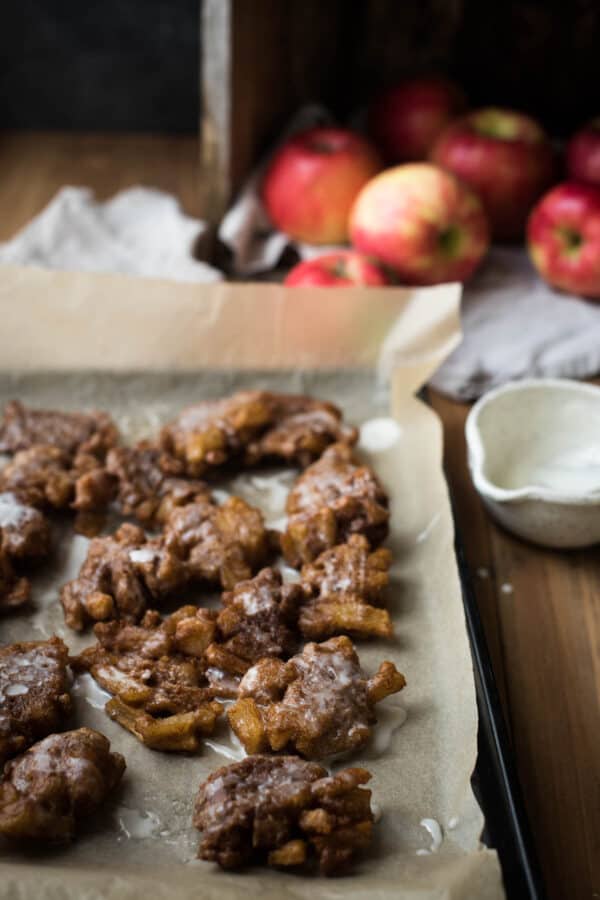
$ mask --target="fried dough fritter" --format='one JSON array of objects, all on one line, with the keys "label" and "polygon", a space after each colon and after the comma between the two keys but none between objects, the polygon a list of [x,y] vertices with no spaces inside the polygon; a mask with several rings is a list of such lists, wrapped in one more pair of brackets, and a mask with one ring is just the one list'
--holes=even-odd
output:
[{"label": "fried dough fritter", "polygon": [[261,512],[238,497],[230,497],[219,507],[210,497],[201,495],[192,503],[174,508],[168,516],[164,528],[164,540],[167,551],[184,561],[190,576],[194,580],[219,584],[225,589],[231,589],[238,583],[249,578],[266,562],[271,551],[271,543]]},{"label": "fried dough fritter", "polygon": [[299,609],[303,599],[302,589],[297,584],[283,584],[280,571],[270,568],[262,569],[253,579],[240,582],[233,591],[222,594],[222,607],[217,616],[217,642],[210,645],[205,652],[208,678],[223,697],[236,696],[240,676],[260,659],[270,657],[287,658],[295,652],[298,646],[297,623]]},{"label": "fried dough fritter", "polygon": [[102,460],[108,449],[119,442],[119,433],[112,419],[106,412],[94,411],[87,413],[58,411],[28,407],[18,401],[13,401],[5,406],[3,419],[0,423],[0,453],[15,453],[38,444],[50,445],[64,451],[74,458],[77,453],[88,453]]},{"label": "fried dough fritter", "polygon": [[42,513],[12,491],[2,491],[0,495],[0,531],[4,551],[12,560],[25,561],[34,561],[42,559],[50,553],[51,535],[48,522]]},{"label": "fried dough fritter", "polygon": [[319,460],[307,468],[294,484],[287,501],[288,525],[281,539],[284,556],[290,565],[298,567],[301,563],[313,561],[322,551],[345,541],[352,533],[364,534],[373,548],[385,540],[389,527],[388,498],[371,467],[360,465],[354,460],[351,447],[338,443],[328,448]]},{"label": "fried dough fritter", "polygon": [[60,638],[54,637],[46,641],[16,643],[0,648],[0,772],[4,762],[10,757],[22,752],[35,741],[62,727],[71,710],[71,702],[68,683],[68,649]]},{"label": "fried dough fritter", "polygon": [[139,626],[115,621],[97,625],[94,630],[99,643],[88,648],[72,661],[75,671],[89,671],[99,684],[114,696],[105,706],[108,715],[134,734],[145,745],[155,750],[196,752],[200,749],[203,736],[211,735],[224,708],[213,700],[214,693],[208,685],[204,671],[203,654],[216,632],[216,613],[189,606],[181,609],[163,621],[156,611],[148,611]]},{"label": "fried dough fritter", "polygon": [[202,402],[185,408],[174,421],[163,428],[161,434],[162,448],[184,462],[188,476],[199,477],[212,468],[222,466],[241,454],[250,441],[261,433],[270,423],[272,416],[268,393],[260,391],[241,391],[226,398]]},{"label": "fried dough fritter", "polygon": [[267,751],[293,750],[308,758],[322,758],[343,752],[356,750],[365,744],[371,733],[371,727],[376,721],[374,705],[386,696],[403,688],[406,681],[391,662],[383,662],[375,675],[367,679],[362,671],[353,644],[347,636],[339,636],[321,644],[311,643],[306,645],[303,651],[286,662],[276,659],[262,660],[246,672],[240,684],[239,699],[228,711],[228,722],[248,753]]},{"label": "fried dough fritter", "polygon": [[104,510],[114,497],[116,481],[101,465],[98,459],[91,454],[79,453],[74,461],[68,452],[47,444],[38,444],[16,453],[13,459],[0,473],[0,488],[6,491],[14,491],[31,505],[40,509],[63,510],[71,508],[84,511]]},{"label": "fried dough fritter", "polygon": [[321,640],[343,633],[359,637],[389,637],[394,633],[389,611],[380,608],[382,593],[389,582],[390,551],[382,548],[370,553],[369,543],[363,535],[353,533],[346,542],[323,552],[314,562],[305,564],[302,569],[302,586],[309,598],[302,608],[299,619],[299,628],[304,637],[314,640]]},{"label": "fried dough fritter", "polygon": [[209,489],[205,482],[184,478],[184,464],[171,456],[156,445],[149,441],[142,441],[131,447],[117,447],[110,450],[107,457],[106,466],[107,472],[117,479],[118,486],[117,501],[122,515],[133,516],[145,525],[155,525],[164,522],[173,508],[192,502],[200,495],[208,495]]},{"label": "fried dough fritter", "polygon": [[14,841],[31,841],[47,843],[66,843],[73,839],[77,822],[87,817],[103,804],[107,797],[120,781],[126,766],[124,758],[119,753],[111,753],[109,740],[97,731],[87,728],[81,728],[76,730],[49,736],[6,765],[3,779],[0,783],[0,834]]},{"label": "fried dough fritter", "polygon": [[357,854],[369,846],[372,834],[373,816],[370,806],[371,791],[362,787],[371,777],[368,771],[358,768],[349,768],[330,776],[322,766],[291,756],[252,756],[214,771],[201,786],[195,804],[193,825],[202,832],[198,858],[217,862],[222,869],[234,869],[250,863],[265,863],[274,867],[317,866],[321,874],[332,876],[343,873]]},{"label": "fried dough fritter", "polygon": [[272,416],[268,429],[258,439],[251,441],[245,449],[244,464],[250,466],[267,461],[281,461],[298,465],[303,469],[319,457],[330,444],[339,442],[351,445],[356,442],[358,435],[357,428],[343,424],[341,411],[333,404],[302,395],[280,394],[269,394]]},{"label": "fried dough fritter", "polygon": [[213,469],[234,462],[243,467],[253,466],[266,461],[281,461],[305,466],[320,456],[327,446],[335,442],[356,443],[357,429],[343,424],[340,411],[332,404],[301,395],[280,394],[263,391],[242,391],[223,399],[204,402],[185,408],[177,418],[163,429],[161,439],[163,448],[182,461],[189,476],[198,477]]},{"label": "fried dough fritter", "polygon": [[122,618],[132,621],[139,620],[145,612],[150,600],[160,600],[186,583],[187,573],[183,563],[167,549],[161,539],[148,540],[143,530],[137,526],[125,523],[111,536],[94,538],[90,543],[86,558],[77,577],[63,586],[60,596],[67,625],[78,632],[91,622]]}]

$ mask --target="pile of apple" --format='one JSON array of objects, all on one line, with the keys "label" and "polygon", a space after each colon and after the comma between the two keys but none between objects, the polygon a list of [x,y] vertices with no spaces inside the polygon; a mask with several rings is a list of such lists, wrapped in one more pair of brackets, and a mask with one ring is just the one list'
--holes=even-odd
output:
[{"label": "pile of apple", "polygon": [[549,189],[559,177],[560,163],[543,128],[529,116],[510,110],[491,107],[468,112],[464,96],[454,84],[439,78],[408,81],[383,93],[372,105],[367,116],[370,139],[344,128],[314,128],[295,135],[277,151],[266,172],[261,196],[273,224],[294,239],[314,245],[352,244],[352,249],[331,251],[297,265],[285,279],[288,285],[389,284],[427,285],[468,279],[483,259],[492,240],[515,242],[526,236],[530,257],[543,278],[555,288],[600,300],[600,119],[577,132],[567,146],[566,167],[569,180]]}]

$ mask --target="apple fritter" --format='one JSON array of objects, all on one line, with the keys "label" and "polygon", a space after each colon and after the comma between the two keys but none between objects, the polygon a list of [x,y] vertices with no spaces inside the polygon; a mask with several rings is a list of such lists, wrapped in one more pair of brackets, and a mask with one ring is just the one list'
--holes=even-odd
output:
[{"label": "apple fritter", "polygon": [[240,456],[251,440],[259,436],[272,420],[272,411],[268,393],[259,391],[242,391],[222,399],[202,402],[185,408],[173,422],[164,427],[161,433],[161,442],[164,449],[184,462],[188,476],[195,477],[201,476],[210,470],[219,467]]},{"label": "apple fritter", "polygon": [[229,724],[249,754],[264,751],[295,751],[308,758],[321,758],[361,748],[371,736],[371,727],[376,721],[375,704],[388,695],[399,691],[405,686],[405,679],[391,662],[383,662],[374,676],[367,678],[362,671],[353,644],[347,636],[339,636],[321,644],[311,643],[306,645],[303,651],[286,662],[276,659],[263,659],[246,672],[240,684],[238,701],[228,710]]},{"label": "apple fritter", "polygon": [[62,727],[71,710],[68,676],[68,649],[60,638],[54,637],[46,641],[17,643],[0,648],[0,772],[4,762],[10,757],[22,752],[35,741]]},{"label": "apple fritter", "polygon": [[50,528],[47,520],[44,515],[13,491],[2,491],[0,495],[0,531],[4,551],[12,560],[25,561],[36,561],[44,558],[50,553],[51,537]]},{"label": "apple fritter", "polygon": [[258,755],[250,757],[214,771],[201,786],[195,804],[193,824],[202,834],[198,855],[201,859],[214,861],[224,869],[234,869],[252,863],[284,868],[318,868],[321,874],[331,876],[344,873],[357,854],[369,846],[372,836],[373,816],[370,806],[371,791],[362,787],[371,777],[368,771],[358,768],[349,768],[330,776],[322,766],[291,756],[270,757]]},{"label": "apple fritter", "polygon": [[200,495],[194,502],[173,509],[167,518],[164,529],[164,538],[166,550],[184,561],[191,579],[220,585],[225,589],[231,589],[238,583],[251,577],[260,567],[266,563],[271,552],[271,542],[261,512],[238,497],[229,497],[220,507],[208,496]]},{"label": "apple fritter", "polygon": [[64,451],[74,458],[77,453],[88,453],[100,459],[104,458],[108,449],[119,442],[119,433],[112,419],[106,412],[94,411],[87,413],[57,411],[27,407],[18,401],[13,401],[6,405],[0,427],[0,453],[15,453],[38,444],[50,445]]},{"label": "apple fritter", "polygon": [[222,595],[222,607],[217,616],[217,639],[207,648],[204,659],[207,665],[207,675],[222,697],[236,696],[240,677],[258,660],[269,657],[287,658],[296,652],[298,645],[297,622],[300,606],[304,598],[302,590],[297,584],[283,584],[280,572],[270,567],[260,571],[253,579],[241,582],[233,590]]},{"label": "apple fritter", "polygon": [[153,526],[164,522],[172,509],[194,501],[197,496],[209,494],[208,486],[201,481],[184,478],[184,464],[149,441],[142,441],[131,447],[117,447],[110,450],[107,457],[106,465],[107,471],[117,479],[118,487],[117,502],[122,515],[135,516],[142,524]]},{"label": "apple fritter", "polygon": [[358,637],[389,637],[394,633],[391,619],[387,610],[380,608],[383,592],[389,581],[390,551],[383,548],[371,552],[368,541],[362,534],[352,534],[346,542],[323,552],[314,562],[305,564],[302,569],[302,586],[308,598],[300,611],[299,628],[304,636],[313,640],[322,640],[338,634],[348,634]]},{"label": "apple fritter", "polygon": [[271,420],[267,430],[257,439],[251,441],[245,449],[244,462],[246,466],[266,462],[284,462],[298,465],[303,469],[318,458],[330,444],[341,442],[351,445],[356,442],[358,435],[357,428],[343,424],[341,411],[333,404],[302,395],[280,394],[270,394]]},{"label": "apple fritter", "polygon": [[281,540],[283,553],[290,565],[298,567],[301,563],[313,561],[321,552],[346,540],[351,534],[363,534],[374,548],[385,539],[389,528],[388,497],[371,467],[357,464],[350,446],[338,443],[328,448],[319,460],[307,468],[294,484],[287,500],[288,526]]},{"label": "apple fritter", "polygon": [[99,808],[120,781],[126,766],[124,758],[119,753],[111,753],[108,738],[96,731],[86,727],[76,730],[49,736],[6,765],[3,779],[0,783],[0,834],[14,841],[33,841],[51,844],[68,842],[73,839],[78,822],[87,818]]},{"label": "apple fritter", "polygon": [[148,611],[139,625],[117,622],[97,624],[94,630],[99,643],[88,648],[72,661],[74,671],[89,671],[97,682],[114,696],[106,705],[108,715],[134,734],[145,745],[155,750],[196,752],[200,749],[203,736],[211,734],[224,708],[213,700],[214,693],[205,677],[203,653],[216,634],[216,613],[188,605],[162,621],[157,611]]},{"label": "apple fritter", "polygon": [[13,459],[0,473],[0,488],[5,491],[14,491],[31,505],[40,509],[63,510],[71,508],[85,511],[105,509],[113,498],[117,482],[102,466],[99,460],[91,454],[83,453],[78,454],[75,463],[70,454],[60,448],[45,444],[39,444],[16,453]]},{"label": "apple fritter", "polygon": [[301,395],[281,394],[259,391],[242,391],[224,399],[204,402],[185,408],[177,418],[163,429],[161,437],[163,448],[184,462],[188,474],[196,478],[213,469],[232,463],[245,467],[265,462],[282,461],[304,467],[319,457],[326,447],[335,442],[356,443],[357,430],[343,423],[341,412],[332,404]]},{"label": "apple fritter", "polygon": [[159,601],[187,583],[187,571],[180,559],[167,549],[161,539],[148,540],[143,530],[137,526],[125,523],[111,536],[94,538],[90,543],[86,558],[77,577],[63,586],[60,597],[67,625],[80,632],[91,622],[120,618],[135,621],[140,619],[151,601]]}]

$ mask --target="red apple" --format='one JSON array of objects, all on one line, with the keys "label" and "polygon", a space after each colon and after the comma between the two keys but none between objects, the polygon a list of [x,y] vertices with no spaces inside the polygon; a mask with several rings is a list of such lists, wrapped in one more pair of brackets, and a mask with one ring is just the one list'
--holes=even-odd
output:
[{"label": "red apple", "polygon": [[430,77],[407,81],[383,92],[371,105],[368,115],[368,126],[371,136],[388,163],[395,163],[422,160],[426,159],[436,139],[448,124],[466,108],[466,100],[461,90],[451,82],[438,77]]},{"label": "red apple", "polygon": [[348,250],[343,250],[329,253],[301,262],[291,269],[283,283],[289,286],[307,285],[318,286],[331,286],[348,285],[379,286],[386,285],[390,282],[383,270],[376,262],[361,254]]},{"label": "red apple", "polygon": [[265,174],[262,191],[263,202],[273,224],[292,238],[317,245],[343,243],[347,240],[347,223],[349,210],[360,189],[381,167],[381,161],[376,151],[367,140],[350,130],[335,128],[314,128],[295,135],[276,152]]},{"label": "red apple", "polygon": [[574,180],[600,185],[600,118],[596,118],[573,135],[568,144],[566,154],[568,176]]},{"label": "red apple", "polygon": [[534,208],[529,219],[527,230],[528,249],[532,260],[542,277],[550,284],[559,289],[593,299],[600,300],[600,187],[574,182],[566,182],[555,187],[544,196]]},{"label": "red apple", "polygon": [[491,107],[474,111],[457,120],[444,131],[435,144],[431,154],[431,160],[457,175],[478,193],[487,213],[494,238],[501,240],[515,240],[522,236],[528,214],[535,202],[550,185],[554,174],[554,155],[546,134],[534,120],[518,112]]},{"label": "red apple", "polygon": [[407,284],[426,285],[449,281],[463,281],[471,275],[489,247],[487,221],[480,201],[472,191],[452,175],[435,166],[425,163],[413,163],[386,170],[371,180],[363,189],[356,200],[350,215],[350,234],[353,245],[361,252],[375,257],[395,271],[401,281]]}]

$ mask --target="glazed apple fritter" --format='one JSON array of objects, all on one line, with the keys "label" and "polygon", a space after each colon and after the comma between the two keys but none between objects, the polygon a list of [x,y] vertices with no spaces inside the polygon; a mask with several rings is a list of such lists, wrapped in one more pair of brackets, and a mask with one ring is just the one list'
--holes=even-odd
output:
[{"label": "glazed apple fritter", "polygon": [[383,662],[374,676],[367,679],[360,668],[359,659],[348,636],[339,636],[321,644],[311,643],[306,645],[303,651],[286,662],[276,659],[262,660],[246,672],[240,684],[238,701],[228,710],[228,722],[248,753],[293,750],[308,758],[322,758],[343,752],[356,750],[367,742],[376,719],[375,704],[390,694],[400,691],[405,686],[405,679],[391,662]]},{"label": "glazed apple fritter", "polygon": [[258,437],[270,423],[272,414],[268,394],[260,391],[243,391],[222,399],[202,402],[185,408],[173,422],[164,427],[161,433],[162,448],[184,462],[188,476],[199,477],[212,468],[222,466],[240,455],[251,440]]},{"label": "glazed apple fritter", "polygon": [[60,597],[67,625],[80,632],[91,622],[104,621],[114,618],[122,618],[132,621],[139,620],[147,609],[150,600],[159,601],[187,582],[186,566],[164,546],[162,539],[148,540],[143,530],[137,526],[125,523],[111,536],[94,538],[90,543],[86,558],[77,577],[63,586]]},{"label": "glazed apple fritter", "polygon": [[13,560],[24,561],[34,561],[42,559],[50,553],[51,535],[48,522],[42,513],[12,491],[2,491],[0,495],[0,533],[2,537],[2,545],[6,554]]},{"label": "glazed apple fritter", "polygon": [[201,495],[194,502],[173,509],[167,518],[164,529],[164,543],[167,551],[185,562],[189,576],[193,580],[219,584],[225,589],[231,589],[239,582],[248,578],[266,562],[271,552],[271,543],[261,512],[238,497],[230,497],[219,507],[209,496]]},{"label": "glazed apple fritter", "polygon": [[20,568],[29,563],[36,563],[50,553],[51,537],[49,525],[44,515],[12,491],[2,491],[0,495],[0,613],[5,613],[23,606],[29,602],[30,594],[30,584],[28,579],[20,572]]},{"label": "glazed apple fritter", "polygon": [[35,741],[62,727],[71,710],[71,703],[68,684],[68,649],[60,638],[54,637],[46,641],[17,643],[0,648],[0,772],[4,762],[10,757],[22,752]]},{"label": "glazed apple fritter", "polygon": [[204,402],[185,408],[177,418],[163,429],[161,437],[163,448],[184,462],[189,475],[197,477],[215,468],[234,462],[244,467],[267,461],[279,460],[305,466],[318,457],[329,444],[336,442],[354,443],[357,436],[356,429],[343,425],[340,411],[332,404],[299,395],[276,394],[263,391],[242,391],[224,399]]},{"label": "glazed apple fritter", "polygon": [[18,451],[11,462],[0,472],[0,488],[6,491],[15,491],[32,506],[42,509],[58,510],[73,509],[85,511],[104,510],[115,496],[116,479],[105,470],[94,455],[80,452],[74,462],[68,451],[46,444],[37,444],[25,450]]},{"label": "glazed apple fritter", "polygon": [[299,619],[299,628],[304,637],[314,640],[321,640],[340,634],[348,634],[358,637],[389,637],[394,633],[391,619],[387,610],[380,608],[383,592],[389,581],[390,551],[382,548],[370,553],[369,543],[363,535],[352,534],[346,542],[323,552],[314,562],[305,564],[302,569],[302,585],[309,599],[302,607]]},{"label": "glazed apple fritter", "polygon": [[81,452],[90,454],[102,460],[108,449],[120,442],[117,428],[109,415],[101,411],[94,411],[87,413],[76,413],[30,408],[17,401],[13,401],[5,406],[3,419],[0,423],[0,453],[15,453],[20,450],[25,450],[37,444],[48,444],[65,451],[72,457]]},{"label": "glazed apple fritter", "polygon": [[6,765],[3,779],[0,783],[0,834],[12,840],[50,843],[64,843],[73,839],[77,822],[87,817],[100,807],[119,782],[125,769],[125,760],[119,753],[110,753],[110,743],[105,736],[89,728],[80,729],[49,736]]},{"label": "glazed apple fritter", "polygon": [[149,611],[139,625],[114,622],[99,624],[94,629],[98,643],[84,651],[71,662],[75,671],[89,671],[98,683],[114,696],[106,706],[106,712],[147,746],[155,750],[195,752],[200,749],[203,736],[211,734],[224,707],[215,702],[204,673],[203,653],[216,634],[216,613],[187,606],[163,620],[156,611]]},{"label": "glazed apple fritter", "polygon": [[339,443],[329,447],[318,461],[314,463],[298,478],[289,494],[287,503],[288,525],[281,539],[283,553],[290,565],[298,567],[301,563],[313,561],[321,552],[344,541],[352,534],[363,534],[374,548],[387,537],[389,525],[388,498],[371,467],[360,465],[354,460],[351,447]]},{"label": "glazed apple fritter", "polygon": [[251,863],[264,863],[276,867],[317,867],[322,874],[330,876],[343,873],[357,854],[367,848],[371,842],[373,819],[370,803],[371,791],[362,787],[371,777],[368,771],[358,768],[349,768],[330,776],[322,766],[291,756],[251,756],[241,761],[218,769],[201,785],[195,806],[193,823],[202,833],[198,854],[200,858],[217,862],[223,869],[233,869]]},{"label": "glazed apple fritter", "polygon": [[142,524],[151,526],[163,523],[172,509],[192,502],[200,495],[206,495],[210,492],[205,482],[184,478],[184,464],[164,451],[158,446],[149,441],[142,441],[132,447],[117,447],[110,450],[107,457],[106,470],[117,479],[118,487],[117,500],[120,511],[123,515],[136,517]]},{"label": "glazed apple fritter", "polygon": [[207,667],[207,676],[221,697],[236,697],[240,677],[259,659],[275,657],[286,659],[296,652],[298,644],[297,623],[300,606],[304,598],[302,590],[297,584],[283,584],[280,572],[270,567],[260,571],[253,579],[241,582],[233,590],[222,595],[222,608],[219,612],[216,621],[217,628],[216,641],[207,648],[204,657]]},{"label": "glazed apple fritter", "polygon": [[259,438],[251,441],[245,449],[244,456],[244,466],[250,466],[265,462],[282,461],[287,463],[296,464],[304,468],[319,457],[329,445],[338,442],[354,444],[358,436],[357,428],[343,424],[341,411],[331,403],[300,395],[268,394],[272,414],[268,429]]}]

